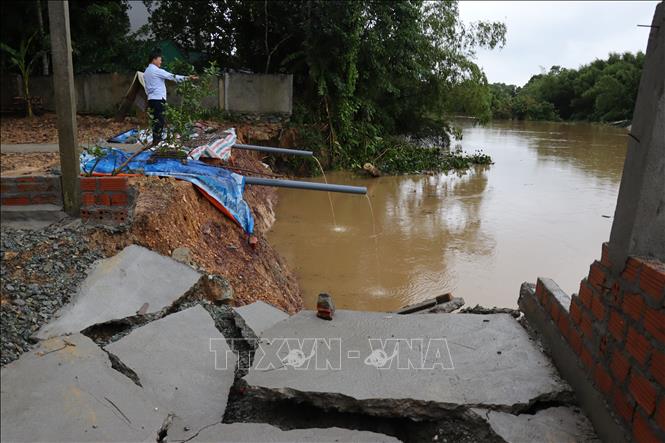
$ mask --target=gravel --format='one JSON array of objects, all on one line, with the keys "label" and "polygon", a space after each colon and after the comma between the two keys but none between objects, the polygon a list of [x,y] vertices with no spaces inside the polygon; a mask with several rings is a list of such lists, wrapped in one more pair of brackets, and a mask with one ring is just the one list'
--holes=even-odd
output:
[{"label": "gravel", "polygon": [[11,229],[3,227],[0,232],[1,241],[0,254],[2,260],[0,270],[1,285],[0,294],[1,347],[0,362],[2,366],[16,359],[36,342],[31,337],[43,324],[50,320],[61,306],[68,302],[94,261],[102,257],[101,252],[92,250],[88,247],[85,236],[87,228],[78,221],[69,220],[38,230]]}]

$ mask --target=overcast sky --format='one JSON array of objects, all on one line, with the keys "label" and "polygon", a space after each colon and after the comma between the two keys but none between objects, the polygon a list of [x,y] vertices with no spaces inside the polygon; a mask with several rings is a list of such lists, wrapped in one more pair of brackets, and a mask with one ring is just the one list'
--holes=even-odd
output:
[{"label": "overcast sky", "polygon": [[527,82],[532,75],[540,73],[542,66],[548,70],[553,64],[568,68],[576,68],[597,58],[606,58],[609,52],[646,51],[649,28],[636,27],[637,23],[650,25],[657,1],[608,1],[572,2],[556,1],[551,2],[531,1],[460,1],[460,17],[465,21],[500,20],[507,24],[507,43],[503,49],[491,51],[479,50],[476,61],[484,70],[490,83],[499,82],[521,85]]}]

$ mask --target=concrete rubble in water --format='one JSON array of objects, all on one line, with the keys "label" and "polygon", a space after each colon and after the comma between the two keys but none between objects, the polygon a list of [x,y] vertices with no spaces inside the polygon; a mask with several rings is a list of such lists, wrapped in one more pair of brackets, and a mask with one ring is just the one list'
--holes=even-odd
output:
[{"label": "concrete rubble in water", "polygon": [[115,256],[97,262],[70,303],[62,308],[58,318],[43,327],[36,335],[40,340],[69,333],[79,332],[92,325],[133,316],[143,307],[146,314],[155,313],[170,306],[180,298],[198,282],[201,275],[191,268],[140,246],[130,245]]}]

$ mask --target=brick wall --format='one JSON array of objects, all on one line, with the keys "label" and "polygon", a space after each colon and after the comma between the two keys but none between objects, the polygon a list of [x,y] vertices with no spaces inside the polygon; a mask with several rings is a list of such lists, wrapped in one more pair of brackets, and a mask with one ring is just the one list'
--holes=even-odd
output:
[{"label": "brick wall", "polygon": [[60,177],[58,176],[49,175],[47,176],[2,177],[0,180],[1,186],[0,193],[2,205],[10,206],[23,205],[49,204],[62,205],[62,197]]},{"label": "brick wall", "polygon": [[607,245],[603,245],[601,260],[592,263],[588,276],[581,282],[579,293],[569,297],[550,279],[539,279],[536,288],[536,298],[555,324],[577,356],[589,379],[604,396],[609,407],[629,430],[637,442],[665,442],[665,264],[658,261],[630,257],[620,276],[614,277],[610,270],[607,249]]},{"label": "brick wall", "polygon": [[81,177],[81,218],[86,221],[108,225],[121,225],[127,223],[130,219],[133,200],[132,192],[129,186],[127,177],[111,176],[106,177],[102,176],[94,177]]}]

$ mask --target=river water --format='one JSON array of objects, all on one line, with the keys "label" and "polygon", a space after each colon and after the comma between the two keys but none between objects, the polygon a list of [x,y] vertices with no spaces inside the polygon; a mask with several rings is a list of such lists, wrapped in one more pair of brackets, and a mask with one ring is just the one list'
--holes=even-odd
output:
[{"label": "river water", "polygon": [[485,126],[475,126],[467,121],[463,126],[462,146],[468,153],[480,149],[491,155],[495,164],[472,169],[464,174],[451,173],[434,176],[396,176],[373,179],[342,172],[328,173],[328,182],[367,186],[373,208],[374,226],[366,198],[337,194],[332,195],[338,227],[334,226],[327,195],[321,192],[281,190],[276,222],[269,236],[270,243],[284,256],[299,279],[306,307],[314,308],[318,292],[330,292],[338,308],[359,310],[388,311],[447,292],[463,297],[468,305],[515,307],[521,282],[534,282],[538,276],[553,278],[568,293],[575,292],[593,260],[600,257],[601,245],[609,236],[627,143],[627,130],[597,125],[536,122],[495,122]]}]

